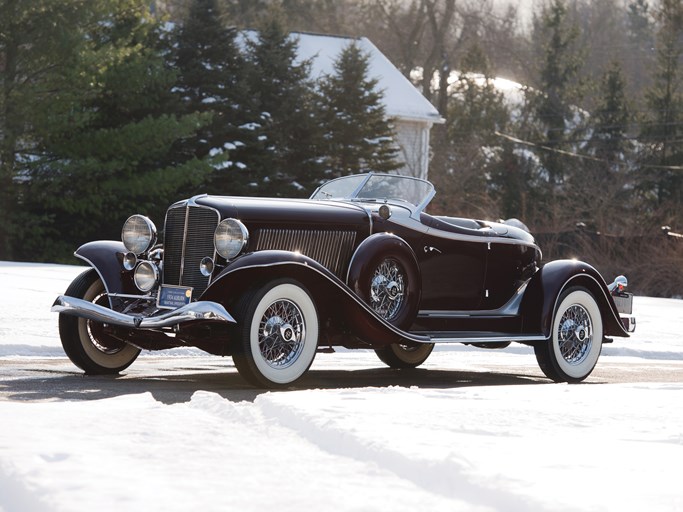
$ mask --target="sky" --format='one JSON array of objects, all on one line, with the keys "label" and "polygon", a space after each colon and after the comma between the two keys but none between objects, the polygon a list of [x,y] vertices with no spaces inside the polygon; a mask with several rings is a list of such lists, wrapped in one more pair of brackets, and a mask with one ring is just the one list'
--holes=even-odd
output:
[{"label": "sky", "polygon": [[[152,393],[126,394],[106,399],[0,400],[0,512],[29,511],[191,510],[280,511],[332,510],[339,511],[638,511],[674,512],[683,510],[680,463],[683,458],[683,382],[612,384],[589,378],[587,384],[575,385],[531,382],[525,385],[444,387],[349,387],[261,393],[251,402],[235,402],[199,388],[187,402],[168,404],[157,400]],[[0,370],[4,364],[51,358],[73,372],[61,349],[50,304],[83,268],[68,266],[4,263],[0,264]],[[683,361],[683,300],[635,297],[638,332],[631,338],[605,346],[597,366],[655,362],[680,366]],[[459,346],[434,351],[423,367],[428,370],[454,372],[514,368],[523,376],[538,371],[533,354],[524,346],[494,352]],[[317,356],[314,370],[367,369],[382,366],[371,351],[341,351]],[[198,365],[216,358],[191,349],[178,355],[178,365]],[[133,379],[138,371],[154,371],[156,356],[142,355],[126,373]],[[228,360],[224,372],[236,372]]]}]

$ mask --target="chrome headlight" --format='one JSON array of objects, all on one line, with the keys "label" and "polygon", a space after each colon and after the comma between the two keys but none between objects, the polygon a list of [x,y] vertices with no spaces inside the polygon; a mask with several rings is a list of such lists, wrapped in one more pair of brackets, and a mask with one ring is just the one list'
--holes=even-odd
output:
[{"label": "chrome headlight", "polygon": [[138,258],[137,257],[134,253],[130,252],[129,252],[124,255],[123,261],[123,265],[124,269],[129,271],[134,269],[138,262]]},{"label": "chrome headlight", "polygon": [[219,255],[228,260],[232,259],[239,255],[246,245],[248,241],[249,234],[247,229],[241,221],[235,219],[229,218],[222,221],[215,230],[214,237],[214,243],[216,251]]},{"label": "chrome headlight", "polygon": [[134,275],[134,281],[139,290],[143,292],[148,292],[154,288],[158,281],[159,274],[156,266],[150,262],[146,261],[142,261],[136,268]]},{"label": "chrome headlight", "polygon": [[125,221],[122,231],[122,240],[127,250],[137,255],[143,254],[148,250],[156,243],[157,233],[154,223],[147,217],[140,215],[133,215]]}]

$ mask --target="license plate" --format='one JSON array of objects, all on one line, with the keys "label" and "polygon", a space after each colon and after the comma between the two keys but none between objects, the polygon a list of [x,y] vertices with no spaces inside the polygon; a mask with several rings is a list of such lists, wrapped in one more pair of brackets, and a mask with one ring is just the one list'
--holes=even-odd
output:
[{"label": "license plate", "polygon": [[613,296],[614,301],[616,306],[619,313],[628,314],[628,315],[632,314],[633,306],[632,308],[633,300],[633,295],[629,293],[624,293],[619,295]]},{"label": "license plate", "polygon": [[192,296],[192,288],[190,287],[174,286],[162,285],[159,292],[158,301],[158,308],[176,309],[181,307],[190,303]]}]

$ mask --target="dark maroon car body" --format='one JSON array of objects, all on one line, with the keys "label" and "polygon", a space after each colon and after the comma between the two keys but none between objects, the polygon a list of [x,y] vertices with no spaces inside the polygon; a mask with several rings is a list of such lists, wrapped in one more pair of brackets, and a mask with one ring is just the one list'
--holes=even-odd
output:
[{"label": "dark maroon car body", "polygon": [[[574,374],[572,365],[584,363],[575,355],[563,355],[563,339],[587,353],[613,336],[625,337],[633,318],[625,324],[605,281],[593,267],[580,261],[564,260],[542,264],[542,253],[531,234],[513,224],[431,215],[423,211],[435,192],[429,183],[412,178],[371,174],[348,177],[322,187],[309,199],[273,199],[201,195],[172,205],[166,213],[163,244],[151,245],[144,253],[132,255],[123,242],[105,241],[87,243],[75,253],[92,267],[105,288],[93,307],[85,307],[80,296],[61,295],[54,308],[66,322],[80,322],[82,330],[98,326],[105,350],[125,345],[151,350],[193,345],[213,354],[235,356],[238,369],[252,383],[267,386],[288,385],[306,371],[310,362],[294,378],[271,376],[268,368],[279,369],[277,361],[268,362],[263,343],[294,340],[282,328],[291,326],[280,315],[264,312],[254,341],[243,327],[259,301],[244,298],[266,293],[279,283],[290,283],[310,298],[314,308],[316,340],[307,340],[319,350],[326,347],[373,348],[390,367],[415,367],[423,361],[410,355],[436,343],[466,343],[488,348],[503,348],[513,341],[534,346],[542,370],[556,381],[579,381],[593,371],[594,360]],[[237,256],[227,259],[221,256],[213,240],[219,224],[227,219],[248,235],[228,242],[242,245]],[[188,317],[159,306],[159,291],[166,286],[189,292]],[[144,293],[136,286],[135,273],[140,261],[148,261],[158,277],[153,289]],[[283,302],[303,314],[295,350],[301,353],[308,312],[297,300],[284,297]],[[108,364],[90,364],[77,354],[74,363],[93,373],[107,370]],[[557,308],[570,291],[576,299],[564,316]],[[61,335],[68,353],[80,352],[67,340],[69,328],[65,326]],[[189,313],[200,302],[218,309]],[[266,357],[265,375],[253,358]],[[131,318],[112,318],[107,309]],[[129,363],[108,368],[118,372]],[[165,314],[169,319],[150,324]]]}]

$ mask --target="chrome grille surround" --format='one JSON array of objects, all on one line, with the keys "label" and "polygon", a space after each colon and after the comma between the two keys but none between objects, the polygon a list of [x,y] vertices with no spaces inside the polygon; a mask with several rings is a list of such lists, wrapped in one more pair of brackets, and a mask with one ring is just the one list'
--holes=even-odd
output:
[{"label": "chrome grille surround", "polygon": [[257,241],[256,250],[274,250],[297,251],[318,262],[343,280],[350,259],[352,254],[356,235],[355,231],[303,229],[262,228],[257,231]]},{"label": "chrome grille surround", "polygon": [[208,286],[209,278],[200,273],[200,261],[207,256],[216,257],[213,241],[214,232],[220,220],[220,215],[218,211],[212,208],[194,205],[191,201],[173,206],[167,210],[164,238],[164,249],[163,284],[193,287],[193,299],[198,298]]}]

